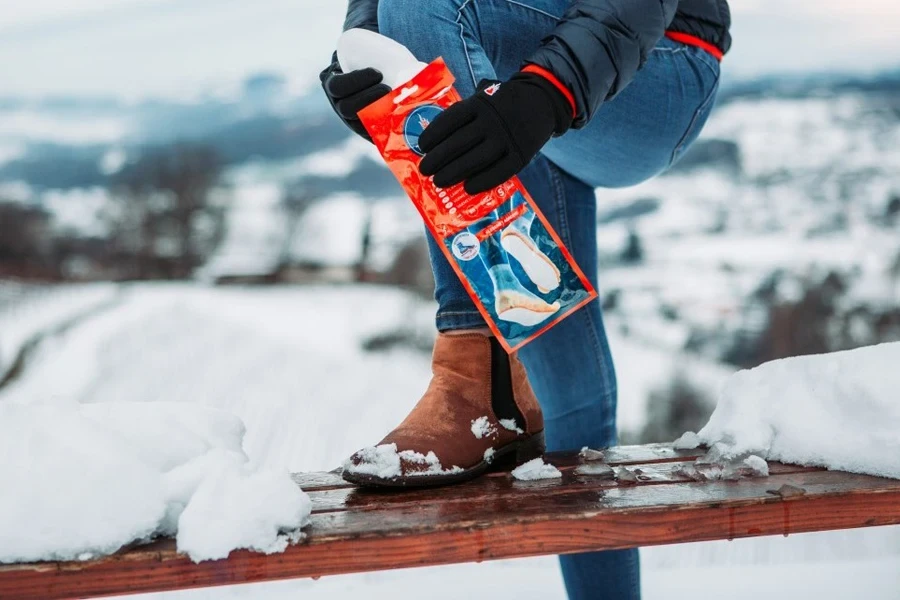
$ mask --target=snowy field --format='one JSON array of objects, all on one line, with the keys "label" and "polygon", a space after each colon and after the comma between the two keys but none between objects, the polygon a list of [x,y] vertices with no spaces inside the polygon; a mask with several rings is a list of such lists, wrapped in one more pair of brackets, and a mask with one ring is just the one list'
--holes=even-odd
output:
[{"label": "snowy field", "polygon": [[[228,289],[169,284],[122,287],[117,301],[40,344],[20,377],[0,391],[0,402],[60,404],[66,403],[175,402],[225,410],[239,416],[248,427],[243,448],[252,466],[297,471],[331,469],[359,447],[375,442],[405,415],[429,380],[429,357],[409,349],[370,353],[362,348],[366,339],[409,326],[427,331],[433,307],[391,289],[353,286],[331,287]],[[851,598],[900,599],[900,527],[875,529],[650,548],[643,550],[644,597],[650,599],[692,599],[716,589],[731,598],[793,598],[801,594],[826,600]],[[369,574],[142,596],[157,599],[232,598],[564,598],[554,558],[531,559]],[[611,342],[620,370],[622,420],[638,428],[645,413],[646,390],[666,378],[681,363],[678,356],[613,333]],[[706,376],[723,381],[729,372],[714,368]]]},{"label": "snowy field", "polygon": [[116,287],[111,285],[94,285],[57,287],[46,285],[24,285],[13,282],[0,281],[0,381],[4,378],[18,358],[23,348],[36,342],[39,336],[74,324],[82,317],[115,300]]}]

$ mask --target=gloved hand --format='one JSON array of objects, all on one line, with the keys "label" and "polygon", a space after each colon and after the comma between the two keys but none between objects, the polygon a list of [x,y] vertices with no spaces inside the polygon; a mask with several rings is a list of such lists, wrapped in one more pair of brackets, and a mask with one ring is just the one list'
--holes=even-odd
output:
[{"label": "gloved hand", "polygon": [[372,140],[356,114],[364,108],[382,97],[391,91],[390,87],[382,82],[382,74],[377,70],[370,68],[343,73],[335,55],[332,64],[320,74],[320,80],[331,105],[340,118],[357,134],[370,141]]},{"label": "gloved hand", "polygon": [[561,135],[569,129],[573,120],[573,105],[563,92],[543,76],[532,72],[519,72],[506,82],[482,81],[476,94],[451,106],[435,118],[419,137],[418,144],[425,155],[420,164],[420,171],[427,176],[433,176],[434,185],[444,188],[463,182],[465,191],[470,194],[484,192],[505,182],[526,166],[553,135]]}]

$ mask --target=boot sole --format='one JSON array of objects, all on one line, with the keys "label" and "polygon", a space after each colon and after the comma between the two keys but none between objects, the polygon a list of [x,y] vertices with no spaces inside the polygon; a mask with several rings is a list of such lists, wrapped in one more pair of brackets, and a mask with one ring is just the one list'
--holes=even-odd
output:
[{"label": "boot sole", "polygon": [[344,480],[362,487],[393,488],[419,488],[445,486],[462,483],[476,478],[488,472],[508,470],[523,463],[543,455],[545,447],[544,432],[542,431],[533,435],[496,449],[491,462],[483,460],[472,467],[455,472],[429,475],[402,476],[391,478],[384,478],[369,474],[355,473],[344,471],[340,474]]}]

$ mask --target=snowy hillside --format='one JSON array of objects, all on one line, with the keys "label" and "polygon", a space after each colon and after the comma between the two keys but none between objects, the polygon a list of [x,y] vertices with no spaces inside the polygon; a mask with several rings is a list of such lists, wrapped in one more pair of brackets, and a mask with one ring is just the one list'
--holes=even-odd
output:
[{"label": "snowy hillside", "polygon": [[30,347],[35,347],[44,336],[62,332],[95,312],[108,306],[116,301],[117,288],[112,285],[67,286],[63,287],[31,285],[0,281],[0,383],[10,377],[12,371],[24,358]]},{"label": "snowy hillside", "polygon": [[[777,356],[754,354],[754,345],[771,332],[775,308],[806,302],[823,304],[821,328],[822,346],[794,350],[825,351],[900,339],[900,122],[897,97],[848,94],[837,98],[738,100],[721,107],[713,117],[694,156],[703,155],[707,160],[699,163],[689,155],[673,173],[628,190],[598,190],[600,247],[605,260],[600,273],[611,323],[630,334],[673,351],[689,351],[748,367]],[[814,293],[833,295],[819,300]]]}]

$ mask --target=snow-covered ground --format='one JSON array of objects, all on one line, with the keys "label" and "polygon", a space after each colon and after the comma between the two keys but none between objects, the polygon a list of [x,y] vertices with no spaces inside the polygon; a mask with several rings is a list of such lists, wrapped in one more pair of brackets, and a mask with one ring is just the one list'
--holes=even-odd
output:
[{"label": "snow-covered ground", "polygon": [[[231,411],[243,420],[247,428],[244,446],[250,466],[300,471],[332,469],[357,448],[374,443],[404,416],[426,385],[429,374],[429,357],[411,350],[367,352],[361,348],[366,339],[411,322],[427,330],[432,307],[395,290],[374,287],[220,288],[165,284],[126,287],[119,303],[43,343],[23,375],[0,393],[0,402],[63,404],[71,399],[81,403],[162,402],[184,403]],[[643,554],[644,598],[686,599],[726,588],[730,598],[792,598],[800,593],[822,599],[866,598],[896,600],[900,584],[900,527],[644,549]],[[563,598],[561,583],[553,558],[532,559],[328,578],[318,581],[295,581],[146,596],[162,600],[205,598],[421,598],[425,589],[429,598]],[[645,408],[636,406],[656,377],[667,378],[679,357],[643,345],[641,340],[614,335],[612,343],[620,373],[622,411],[638,426]],[[649,370],[654,356],[665,360],[665,365]]]},{"label": "snow-covered ground", "polygon": [[117,289],[114,285],[55,286],[22,284],[9,281],[0,281],[0,382],[19,356],[20,351],[37,337],[54,331],[76,321],[82,316],[114,300]]}]

